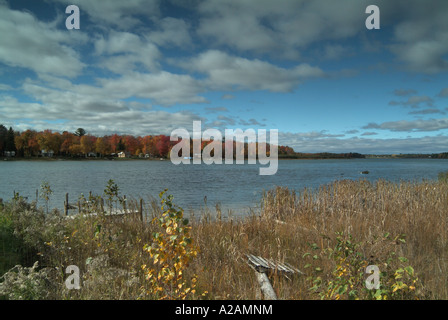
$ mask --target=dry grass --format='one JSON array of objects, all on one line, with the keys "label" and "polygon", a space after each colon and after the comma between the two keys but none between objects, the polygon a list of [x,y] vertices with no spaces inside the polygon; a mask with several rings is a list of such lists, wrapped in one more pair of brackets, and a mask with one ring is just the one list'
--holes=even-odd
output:
[{"label": "dry grass", "polygon": [[[306,262],[303,257],[313,243],[322,248],[334,246],[336,231],[350,234],[362,245],[361,250],[368,259],[381,267],[387,253],[392,250],[408,258],[425,289],[426,299],[448,299],[448,184],[443,182],[393,183],[381,180],[376,182],[343,180],[324,186],[317,190],[302,190],[298,192],[279,187],[264,193],[261,213],[238,219],[231,216],[223,217],[218,207],[216,212],[206,211],[190,221],[194,240],[201,250],[188,269],[188,273],[198,275],[197,292],[207,291],[206,299],[258,299],[257,284],[253,270],[247,265],[245,255],[249,253],[291,264],[302,271]],[[153,226],[135,219],[111,220],[103,216],[92,217],[82,216],[68,222],[63,218],[46,219],[46,228],[38,218],[32,223],[41,225],[32,237],[33,229],[16,216],[16,225],[26,229],[21,232],[29,243],[34,243],[41,254],[40,258],[48,267],[57,268],[55,279],[61,284],[67,276],[62,270],[69,264],[79,265],[83,276],[81,290],[67,290],[63,288],[53,294],[53,298],[86,299],[137,299],[146,280],[140,266],[150,261],[149,255],[142,250],[144,244],[151,243]],[[289,279],[276,275],[271,278],[279,299],[317,299],[309,291],[310,283],[305,276],[295,276]],[[406,236],[406,243],[394,243],[390,241],[377,241],[386,233]],[[144,209],[148,221],[160,214],[157,204],[151,201]],[[334,266],[330,260],[322,260],[324,275],[328,275]],[[28,206],[26,212],[36,212]],[[9,208],[14,212],[25,210]]]},{"label": "dry grass", "polygon": [[[195,224],[193,229],[203,252],[195,267],[206,266],[202,274],[203,285],[212,293],[211,298],[253,299],[255,292],[254,287],[256,283],[251,270],[245,263],[245,254],[250,253],[292,264],[302,270],[306,262],[303,258],[303,254],[310,251],[309,244],[315,243],[322,248],[334,246],[336,231],[352,235],[354,239],[363,244],[361,249],[370,261],[381,266],[385,262],[387,254],[392,251],[409,259],[424,286],[428,299],[448,299],[448,265],[447,229],[448,217],[448,184],[440,182],[427,182],[417,183],[403,182],[398,184],[380,180],[375,183],[345,180],[321,187],[318,191],[303,190],[299,193],[280,187],[264,193],[261,216],[253,216],[243,220],[219,221]],[[303,278],[297,277],[289,282],[279,278],[280,283],[275,287],[280,298],[287,299],[313,299],[308,290],[310,283]],[[385,233],[405,236],[406,243],[379,240]],[[328,273],[332,268],[331,261],[321,267]]]}]

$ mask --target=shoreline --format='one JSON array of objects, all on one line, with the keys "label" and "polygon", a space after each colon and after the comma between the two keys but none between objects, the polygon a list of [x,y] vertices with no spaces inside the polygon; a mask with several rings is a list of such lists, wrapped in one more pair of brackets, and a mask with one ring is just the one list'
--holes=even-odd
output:
[{"label": "shoreline", "polygon": [[[30,158],[20,157],[3,157],[3,161],[45,161],[49,162],[58,161],[170,161],[169,158],[111,158],[90,157],[86,158],[81,157],[77,158],[73,157],[34,157]],[[413,156],[405,156],[375,155],[373,156],[367,155],[364,157],[348,157],[350,158],[342,157],[278,157],[277,161],[278,160],[348,160],[371,159],[392,159],[396,160],[407,159],[437,159],[448,160],[448,158],[442,157],[432,157],[431,155]]]}]

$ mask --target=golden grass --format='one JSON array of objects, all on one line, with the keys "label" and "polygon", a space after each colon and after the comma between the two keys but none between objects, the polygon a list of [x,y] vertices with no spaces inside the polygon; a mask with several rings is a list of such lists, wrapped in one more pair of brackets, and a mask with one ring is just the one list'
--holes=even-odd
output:
[{"label": "golden grass", "polygon": [[[304,190],[298,193],[279,187],[264,194],[261,215],[249,217],[243,220],[221,221],[195,224],[193,230],[203,252],[195,267],[206,266],[202,274],[203,285],[211,294],[211,298],[254,299],[256,283],[251,270],[245,263],[245,254],[250,253],[288,263],[302,270],[306,263],[303,258],[303,254],[310,251],[309,244],[316,243],[320,248],[333,247],[337,232],[351,234],[356,241],[363,243],[362,250],[366,258],[380,266],[385,263],[386,255],[393,250],[399,255],[407,257],[414,268],[424,286],[428,299],[447,299],[448,269],[447,225],[448,219],[448,184],[437,182],[424,182],[418,183],[402,182],[398,184],[382,180],[375,182],[345,180],[322,186],[318,191]],[[310,284],[301,276],[288,281],[280,278],[275,280],[281,282],[276,288],[279,297],[283,299],[313,299],[308,290]],[[405,235],[406,242],[398,244],[379,240],[386,232],[395,235]],[[327,265],[322,266],[327,274],[332,270],[331,262],[327,260]]]},{"label": "golden grass", "polygon": [[[380,267],[391,250],[409,259],[424,288],[426,299],[448,299],[448,184],[434,181],[394,183],[382,180],[375,182],[342,180],[323,186],[316,190],[305,189],[296,192],[280,187],[264,193],[260,213],[241,218],[230,216],[224,217],[218,207],[214,214],[209,210],[189,221],[192,227],[191,234],[200,251],[187,270],[186,275],[198,274],[197,299],[255,299],[259,297],[254,272],[246,263],[246,254],[252,254],[287,263],[303,271],[306,262],[303,256],[314,242],[321,248],[334,247],[336,231],[351,234],[356,241],[362,243],[361,250],[367,259]],[[39,227],[32,238],[32,227],[26,227],[23,220],[16,221],[16,226],[26,229],[28,243],[34,243],[40,252],[40,259],[47,266],[57,269],[55,280],[62,284],[67,275],[62,271],[70,264],[79,265],[83,276],[81,290],[66,290],[61,284],[52,297],[58,299],[138,299],[145,284],[144,273],[140,266],[150,263],[150,255],[143,251],[143,245],[151,243],[154,226],[148,222],[161,213],[156,202],[151,202],[144,207],[145,223],[135,219],[111,220],[104,216],[91,217],[82,215],[73,220],[58,218],[51,223],[46,219],[46,227]],[[304,274],[287,278],[275,274],[271,279],[279,299],[317,299],[309,290],[311,284]],[[378,241],[386,232],[395,235],[405,235],[406,242]],[[323,275],[329,277],[334,265],[332,261],[323,259],[322,263]],[[137,202],[130,201],[129,207],[138,208]],[[199,294],[208,291],[204,298]]]}]

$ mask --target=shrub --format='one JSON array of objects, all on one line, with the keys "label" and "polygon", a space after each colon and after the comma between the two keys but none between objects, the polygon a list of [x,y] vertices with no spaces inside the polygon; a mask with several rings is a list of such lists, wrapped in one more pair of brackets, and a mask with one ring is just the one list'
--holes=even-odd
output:
[{"label": "shrub", "polygon": [[49,274],[51,270],[47,268],[38,270],[38,262],[35,262],[33,266],[29,268],[18,265],[10,270],[1,277],[3,280],[0,284],[0,297],[10,300],[42,300],[49,299],[53,290],[51,282],[48,279],[50,278]]},{"label": "shrub", "polygon": [[[313,267],[312,274],[308,279],[312,284],[311,291],[319,295],[321,299],[332,299],[336,300],[343,299],[357,300],[361,299],[365,300],[414,299],[423,299],[423,290],[414,269],[407,264],[408,259],[398,256],[394,251],[382,252],[386,257],[384,261],[373,261],[365,256],[362,243],[355,242],[350,234],[346,236],[342,233],[337,233],[335,248],[327,247],[318,254],[307,253],[303,256],[313,257],[314,262],[326,257],[333,262],[333,268],[330,273],[324,274],[324,270],[319,266],[314,266],[310,262],[305,268]],[[377,269],[378,283],[372,283],[367,275],[368,265]],[[390,234],[386,234],[380,239],[370,245],[374,246],[381,242],[391,243]],[[392,242],[405,243],[403,236],[396,236]],[[316,250],[321,249],[314,243],[311,249]],[[383,250],[387,247],[382,245]]]},{"label": "shrub", "polygon": [[152,264],[141,266],[144,270],[149,286],[148,288],[143,288],[143,295],[151,298],[162,299],[185,299],[195,294],[195,289],[197,276],[193,275],[188,284],[185,275],[185,271],[192,259],[198,255],[198,248],[194,245],[190,233],[191,228],[188,224],[188,219],[183,219],[183,210],[172,203],[173,197],[172,195],[165,196],[166,190],[160,193],[162,214],[161,217],[155,217],[152,222],[160,228],[153,235],[153,241],[152,245],[145,245],[144,250],[149,252]]}]

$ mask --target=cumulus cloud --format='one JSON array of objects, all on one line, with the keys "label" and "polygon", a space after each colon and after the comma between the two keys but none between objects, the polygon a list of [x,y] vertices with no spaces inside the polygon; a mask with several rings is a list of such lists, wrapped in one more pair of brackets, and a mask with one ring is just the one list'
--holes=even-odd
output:
[{"label": "cumulus cloud", "polygon": [[29,12],[12,10],[4,2],[0,2],[0,32],[1,36],[0,55],[0,61],[11,67],[17,67],[29,69],[37,73],[44,73],[69,77],[74,77],[80,74],[85,66],[81,60],[78,52],[72,47],[84,43],[88,40],[86,35],[81,33],[73,34],[68,37],[66,32],[61,31],[56,28],[58,20],[49,23],[40,21]]},{"label": "cumulus cloud", "polygon": [[396,121],[392,121],[386,122],[379,124],[375,123],[371,123],[361,128],[366,129],[372,129],[387,130],[397,132],[422,132],[437,131],[445,129],[448,129],[448,118],[443,118],[439,119],[434,119],[422,120],[422,119],[411,121],[404,120]]},{"label": "cumulus cloud", "polygon": [[157,18],[160,15],[159,0],[129,0],[125,1],[119,0],[97,1],[83,0],[78,0],[74,2],[71,0],[51,0],[51,1],[61,3],[65,5],[77,4],[81,11],[89,15],[91,21],[107,30],[111,26],[123,29],[128,29],[140,25],[144,20]]},{"label": "cumulus cloud", "polygon": [[416,94],[417,92],[416,90],[412,89],[395,89],[394,91],[394,95],[399,96],[407,96],[412,94]]},{"label": "cumulus cloud", "polygon": [[448,61],[445,56],[448,52],[448,19],[446,19],[446,13],[448,9],[448,2],[444,1],[431,0],[425,2],[425,10],[421,10],[419,1],[416,0],[412,1],[398,1],[397,3],[389,4],[396,12],[407,12],[406,18],[397,13],[397,18],[401,20],[394,26],[394,42],[390,46],[391,51],[403,62],[409,70],[431,74],[436,73],[443,72],[448,70]]},{"label": "cumulus cloud", "polygon": [[160,46],[171,46],[185,48],[191,47],[193,44],[192,39],[189,32],[189,26],[183,19],[179,19],[171,17],[167,17],[160,20],[157,24],[160,30],[153,31],[149,34],[149,38],[155,43]]},{"label": "cumulus cloud", "polygon": [[390,101],[389,104],[393,106],[398,105],[404,106],[406,107],[417,108],[421,107],[421,103],[429,107],[433,106],[433,104],[434,100],[428,96],[427,95],[423,95],[421,96],[413,96],[409,97],[406,101]]},{"label": "cumulus cloud", "polygon": [[365,132],[360,135],[362,136],[367,136],[378,135],[378,133],[374,132]]},{"label": "cumulus cloud", "polygon": [[[320,0],[314,1],[290,1],[286,0],[278,1],[263,0],[257,1],[211,0],[200,3],[198,10],[201,15],[198,30],[198,34],[218,45],[226,45],[241,51],[263,53],[295,59],[300,58],[302,49],[309,45],[322,40],[338,40],[356,35],[363,24],[365,18],[363,14],[368,3],[364,0],[355,2],[346,0],[334,2]],[[339,53],[335,51],[331,54]]]},{"label": "cumulus cloud", "polygon": [[132,97],[145,98],[150,99],[156,103],[167,106],[171,106],[175,104],[185,104],[208,103],[207,99],[199,95],[204,89],[200,82],[194,78],[188,75],[175,74],[165,71],[161,71],[156,73],[128,73],[118,78],[110,79],[103,78],[98,80],[103,89],[114,97],[122,99]]},{"label": "cumulus cloud", "polygon": [[233,56],[221,51],[215,50],[209,50],[187,61],[178,64],[189,70],[206,74],[208,76],[206,84],[213,89],[226,90],[238,89],[241,90],[265,90],[275,92],[289,92],[295,89],[298,84],[307,79],[315,77],[321,77],[325,74],[320,68],[311,66],[307,64],[301,64],[289,69],[285,69],[257,59],[252,60],[245,58]]},{"label": "cumulus cloud", "polygon": [[302,139],[303,132],[297,134],[291,133],[279,132],[279,144],[283,145],[287,145],[291,147],[297,152],[329,152],[340,153],[357,152],[365,154],[383,154],[406,153],[429,153],[446,152],[446,147],[448,144],[448,137],[443,135],[401,139],[402,138],[377,139],[356,137],[343,139],[335,137],[312,139]]},{"label": "cumulus cloud", "polygon": [[436,108],[428,108],[430,109],[417,110],[409,112],[408,114],[413,115],[418,115],[435,114],[444,114],[446,113]]},{"label": "cumulus cloud", "polygon": [[126,103],[118,101],[85,101],[70,104],[69,98],[64,105],[48,102],[44,104],[21,102],[10,96],[1,96],[0,101],[1,106],[0,115],[6,124],[10,124],[17,130],[25,130],[31,128],[38,130],[45,130],[50,128],[55,131],[69,131],[73,132],[80,127],[85,128],[89,133],[101,135],[116,133],[137,135],[158,134],[170,134],[172,130],[181,127],[191,127],[194,120],[206,120],[195,113],[185,111],[175,112],[170,112],[158,110],[143,110],[133,107],[133,103]]},{"label": "cumulus cloud", "polygon": [[158,60],[161,59],[162,55],[157,46],[147,39],[130,32],[119,32],[111,30],[107,38],[99,35],[94,41],[94,54],[102,58],[98,64],[98,65],[118,74],[122,74],[138,70],[154,71],[160,68]]},{"label": "cumulus cloud", "polygon": [[226,94],[222,95],[221,99],[226,100],[230,100],[235,98],[235,96],[230,94]]},{"label": "cumulus cloud", "polygon": [[437,95],[440,97],[448,97],[448,87],[443,89],[442,89],[440,93]]},{"label": "cumulus cloud", "polygon": [[206,112],[210,113],[225,112],[229,112],[229,110],[225,107],[206,107],[205,110]]}]

